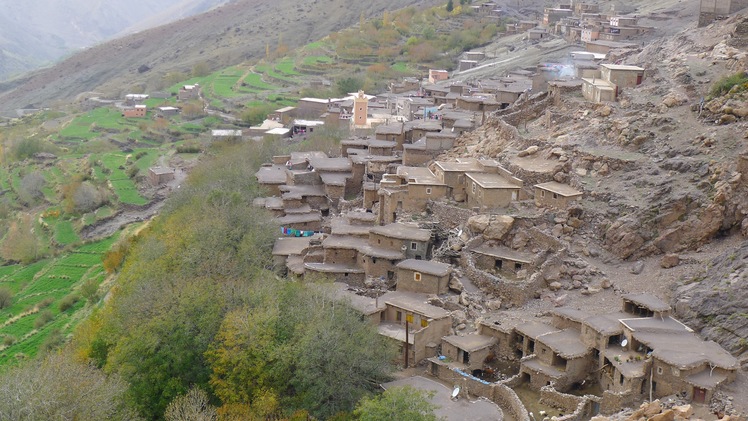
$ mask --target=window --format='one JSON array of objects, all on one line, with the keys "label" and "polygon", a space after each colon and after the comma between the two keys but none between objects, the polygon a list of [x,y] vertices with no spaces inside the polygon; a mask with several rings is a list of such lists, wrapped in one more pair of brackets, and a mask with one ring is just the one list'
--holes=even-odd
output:
[{"label": "window", "polygon": [[429,195],[432,193],[432,188],[426,188],[426,194]]},{"label": "window", "polygon": [[620,374],[619,384],[620,383],[622,386],[624,383],[624,378],[623,374]]},{"label": "window", "polygon": [[680,370],[676,367],[671,367],[671,371],[673,376],[679,377],[680,375]]},{"label": "window", "polygon": [[475,193],[476,191],[476,183],[472,183],[472,193]]},{"label": "window", "polygon": [[424,327],[422,328],[428,327],[428,321],[425,319],[421,319],[420,321],[421,327]]},{"label": "window", "polygon": [[662,367],[658,366],[657,369],[657,374],[661,375],[662,373],[663,375],[663,371]]},{"label": "window", "polygon": [[402,321],[402,313],[401,311],[397,311],[396,314],[396,321],[398,321],[398,322]]},{"label": "window", "polygon": [[411,250],[417,250],[417,243],[415,242],[411,242],[410,247]]},{"label": "window", "polygon": [[515,263],[515,270],[517,271],[522,270],[522,264],[520,263]]},{"label": "window", "polygon": [[414,279],[416,282],[420,282],[422,280],[422,276],[421,273],[417,272],[414,272]]},{"label": "window", "polygon": [[558,195],[557,193],[553,193],[553,199],[558,199]]},{"label": "window", "polygon": [[414,319],[413,314],[407,314],[406,317],[406,321],[409,323],[413,323],[414,321]]},{"label": "window", "polygon": [[539,192],[541,193],[541,197],[545,197],[545,192],[546,191],[542,190]]}]

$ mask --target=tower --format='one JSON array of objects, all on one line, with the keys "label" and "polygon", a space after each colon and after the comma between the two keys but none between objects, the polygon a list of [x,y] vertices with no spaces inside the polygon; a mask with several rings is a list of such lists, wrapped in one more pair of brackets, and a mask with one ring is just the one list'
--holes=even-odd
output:
[{"label": "tower", "polygon": [[364,90],[359,90],[357,95],[354,98],[353,121],[354,126],[358,127],[362,127],[367,125],[368,106],[368,100],[364,94]]}]

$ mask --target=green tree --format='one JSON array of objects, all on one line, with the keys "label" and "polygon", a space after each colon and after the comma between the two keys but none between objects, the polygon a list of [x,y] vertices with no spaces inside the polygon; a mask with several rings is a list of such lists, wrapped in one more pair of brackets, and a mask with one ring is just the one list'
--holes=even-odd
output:
[{"label": "green tree", "polygon": [[434,413],[436,405],[430,402],[429,398],[433,396],[433,392],[429,393],[425,391],[416,389],[410,386],[405,386],[401,387],[395,387],[388,389],[378,396],[372,397],[364,397],[359,403],[354,413],[360,421],[386,421],[396,419],[400,419],[412,421],[435,421],[438,419]]},{"label": "green tree", "polygon": [[448,12],[452,12],[454,9],[454,7],[453,0],[448,0],[446,7],[446,11]]},{"label": "green tree", "polygon": [[8,307],[12,304],[13,299],[13,295],[12,291],[8,288],[7,287],[3,287],[1,288],[0,289],[0,309],[2,309]]},{"label": "green tree", "polygon": [[363,82],[361,79],[354,77],[344,77],[346,78],[339,79],[336,83],[338,90],[339,95],[347,95],[351,93],[357,92],[363,86]]}]

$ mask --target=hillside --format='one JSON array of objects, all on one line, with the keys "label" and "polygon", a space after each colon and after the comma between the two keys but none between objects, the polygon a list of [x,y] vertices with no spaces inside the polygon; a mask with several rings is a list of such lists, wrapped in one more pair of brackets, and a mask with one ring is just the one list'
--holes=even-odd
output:
[{"label": "hillside", "polygon": [[53,67],[25,75],[17,79],[0,84],[0,114],[9,115],[16,108],[45,106],[57,100],[71,99],[82,92],[97,91],[109,95],[117,95],[127,91],[141,91],[160,87],[164,77],[168,72],[190,71],[195,64],[205,62],[213,69],[263,57],[267,44],[274,51],[280,42],[291,49],[356,23],[362,14],[369,16],[379,15],[385,10],[400,8],[415,4],[437,4],[435,1],[412,1],[378,0],[371,2],[347,2],[342,0],[287,2],[266,2],[258,0],[239,0],[203,14],[131,35],[90,48],[66,59]]},{"label": "hillside", "polygon": [[95,2],[76,0],[61,2],[47,0],[30,2],[0,1],[3,12],[0,16],[0,81],[52,62],[75,51],[115,37],[119,34],[161,25],[182,18],[203,12],[225,2],[225,0],[166,0],[157,2],[145,1],[125,1],[121,0],[101,2]]}]

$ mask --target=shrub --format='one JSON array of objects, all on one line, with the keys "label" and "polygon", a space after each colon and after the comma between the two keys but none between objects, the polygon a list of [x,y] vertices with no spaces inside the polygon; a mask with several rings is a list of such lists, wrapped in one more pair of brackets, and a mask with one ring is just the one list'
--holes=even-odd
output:
[{"label": "shrub", "polygon": [[54,317],[51,311],[47,310],[46,310],[40,314],[36,319],[34,323],[34,328],[38,329],[42,327],[52,320]]},{"label": "shrub", "polygon": [[139,171],[139,169],[136,165],[132,165],[127,169],[126,173],[129,178],[134,178],[138,175]]},{"label": "shrub", "polygon": [[7,347],[12,345],[16,342],[16,338],[14,336],[10,335],[5,335],[3,339],[3,345]]},{"label": "shrub", "polygon": [[95,303],[98,299],[98,282],[94,279],[90,279],[81,285],[80,292],[83,298],[84,298],[90,303]]},{"label": "shrub", "polygon": [[6,287],[2,287],[1,289],[0,287],[0,309],[6,308],[12,304],[13,296],[13,294],[11,290]]},{"label": "shrub", "polygon": [[744,72],[739,72],[732,75],[719,79],[712,87],[710,93],[710,97],[714,98],[725,94],[731,91],[736,86],[740,86],[739,91],[742,91],[748,88],[748,73]]},{"label": "shrub", "polygon": [[40,309],[46,308],[54,302],[54,298],[50,297],[48,297],[38,303],[37,306]]},{"label": "shrub", "polygon": [[66,296],[61,300],[59,304],[59,308],[60,312],[63,312],[71,308],[77,302],[79,298],[76,294],[71,294]]}]

